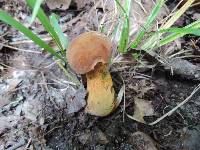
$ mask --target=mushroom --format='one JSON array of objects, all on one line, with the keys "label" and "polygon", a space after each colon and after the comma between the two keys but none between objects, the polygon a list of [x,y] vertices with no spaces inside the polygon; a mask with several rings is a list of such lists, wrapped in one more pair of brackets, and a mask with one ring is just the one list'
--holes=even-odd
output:
[{"label": "mushroom", "polygon": [[115,107],[115,93],[111,76],[108,69],[108,63],[110,59],[112,51],[111,48],[111,42],[107,38],[100,34],[96,32],[92,31],[93,32],[87,32],[80,35],[75,39],[71,43],[68,49],[67,54],[68,63],[75,72],[79,74],[86,74],[88,95],[87,101],[86,112],[92,115],[99,116],[105,116],[111,113]]}]

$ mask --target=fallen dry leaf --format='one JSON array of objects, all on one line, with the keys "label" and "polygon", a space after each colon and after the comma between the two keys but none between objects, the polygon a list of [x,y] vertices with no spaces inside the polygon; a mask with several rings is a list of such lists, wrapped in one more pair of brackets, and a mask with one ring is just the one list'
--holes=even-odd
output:
[{"label": "fallen dry leaf", "polygon": [[50,10],[51,9],[52,10],[57,9],[64,10],[68,9],[71,3],[71,0],[47,0],[46,3]]},{"label": "fallen dry leaf", "polygon": [[75,0],[76,4],[78,9],[84,8],[85,6],[90,4],[91,3],[95,1],[93,0]]},{"label": "fallen dry leaf", "polygon": [[66,110],[65,111],[67,114],[71,114],[77,112],[84,107],[85,107],[86,103],[85,97],[86,97],[87,92],[83,86],[82,84],[78,89],[75,89],[71,87],[68,88],[63,91],[60,90],[55,88],[49,88],[49,95],[54,102],[54,106],[62,110]]},{"label": "fallen dry leaf", "polygon": [[146,116],[151,116],[155,115],[154,108],[153,110],[152,102],[150,101],[145,100],[137,98],[135,98],[134,114],[133,116],[129,115],[127,116],[130,118],[134,120],[142,123],[147,123],[145,122],[143,117]]},{"label": "fallen dry leaf", "polygon": [[86,104],[85,98],[87,93],[84,87],[81,87],[81,88],[77,90],[77,91],[73,93],[71,92],[69,93],[70,97],[68,97],[67,102],[67,106],[68,112],[69,114],[77,112],[85,106]]},{"label": "fallen dry leaf", "polygon": [[25,118],[30,120],[34,122],[38,121],[37,120],[38,115],[39,117],[39,113],[42,109],[42,105],[40,101],[35,99],[34,98],[33,96],[28,99],[30,100],[25,101],[23,105],[21,110],[24,114],[24,116]]},{"label": "fallen dry leaf", "polygon": [[110,74],[107,68],[107,66],[106,64],[102,65],[98,64],[98,66],[92,71],[87,74],[86,73],[87,81],[88,97],[86,111],[87,112],[93,115],[100,116],[105,116],[112,112],[115,106],[115,93],[114,91],[112,79]]},{"label": "fallen dry leaf", "polygon": [[19,85],[22,80],[22,78],[25,74],[26,73],[22,70],[21,72],[21,70],[17,71],[13,70],[9,70],[7,74],[6,74],[2,77],[3,81],[4,82],[0,82],[0,108],[10,103],[10,99],[12,95],[12,91],[16,89],[15,88]]}]

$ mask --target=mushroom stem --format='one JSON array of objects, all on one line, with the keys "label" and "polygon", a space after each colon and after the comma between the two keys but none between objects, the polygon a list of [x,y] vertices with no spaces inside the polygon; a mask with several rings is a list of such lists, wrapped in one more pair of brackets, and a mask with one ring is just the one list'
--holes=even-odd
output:
[{"label": "mushroom stem", "polygon": [[97,116],[105,116],[111,113],[115,107],[115,91],[114,91],[112,79],[108,69],[108,64],[106,64],[98,63],[95,68],[95,69],[91,71],[86,74],[87,82],[88,98],[87,102],[86,111],[87,112],[90,114]]}]

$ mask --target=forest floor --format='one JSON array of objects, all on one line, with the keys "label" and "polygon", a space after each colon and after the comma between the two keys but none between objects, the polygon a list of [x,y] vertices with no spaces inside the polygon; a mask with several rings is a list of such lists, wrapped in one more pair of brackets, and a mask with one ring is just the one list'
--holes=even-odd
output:
[{"label": "forest floor", "polygon": [[[127,150],[199,150],[200,144],[200,93],[197,88],[200,80],[200,50],[200,38],[194,36],[188,35],[162,48],[159,53],[169,63],[162,63],[153,58],[144,55],[141,63],[133,59],[128,54],[124,55],[120,55],[110,67],[115,90],[119,92],[122,86],[125,85],[125,96],[118,108],[106,117],[96,117],[85,113],[84,108],[85,97],[87,93],[85,87],[85,83],[78,87],[68,80],[63,71],[53,60],[51,56],[36,45],[19,32],[4,23],[0,22],[0,132],[0,150],[6,149],[10,150],[33,149],[57,150],[100,149],[114,150],[118,149]],[[54,12],[60,16],[60,23],[64,32],[68,37],[70,41],[81,33],[92,30],[98,31],[103,17],[105,17],[106,10],[112,9],[114,1],[106,1],[106,5],[103,5],[105,0],[82,0],[73,0],[69,7],[63,4],[58,8],[50,3],[42,5],[42,7],[48,15]],[[0,7],[26,26],[31,17],[31,12],[23,0],[0,0]],[[144,101],[145,109],[153,110],[152,115],[144,115],[145,124],[130,118],[125,114],[133,115],[135,110],[136,100]],[[200,13],[196,7],[192,7],[176,22],[175,26],[184,26],[200,18]],[[37,19],[30,28],[47,42],[51,42],[51,39]],[[168,116],[158,122],[154,125],[148,125],[174,108],[186,99],[184,103]],[[178,1],[174,0],[166,3],[167,10],[170,11],[175,7]],[[144,0],[142,2],[147,11],[151,12],[150,3]],[[80,108],[76,108],[76,102],[71,102],[72,98],[84,105]],[[179,50],[185,50],[186,52],[178,54]],[[163,11],[163,16],[167,16],[167,12]],[[78,79],[82,82],[82,77],[78,75]],[[109,23],[104,26],[109,28]],[[135,25],[136,29],[141,25]],[[112,43],[116,44],[117,39]],[[140,19],[140,24],[144,21]],[[194,55],[198,57],[188,57]]]}]

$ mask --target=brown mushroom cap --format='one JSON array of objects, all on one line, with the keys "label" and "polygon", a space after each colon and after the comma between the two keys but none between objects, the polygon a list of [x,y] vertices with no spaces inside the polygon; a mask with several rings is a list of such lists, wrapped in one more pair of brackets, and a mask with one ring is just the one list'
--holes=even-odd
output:
[{"label": "brown mushroom cap", "polygon": [[87,32],[80,35],[75,39],[73,40],[68,49],[67,53],[67,57],[69,64],[74,71],[79,74],[84,74],[92,70],[93,70],[97,63],[101,62],[104,63],[108,63],[109,60],[111,55],[111,44],[109,40],[107,38],[100,34],[96,32]]}]

